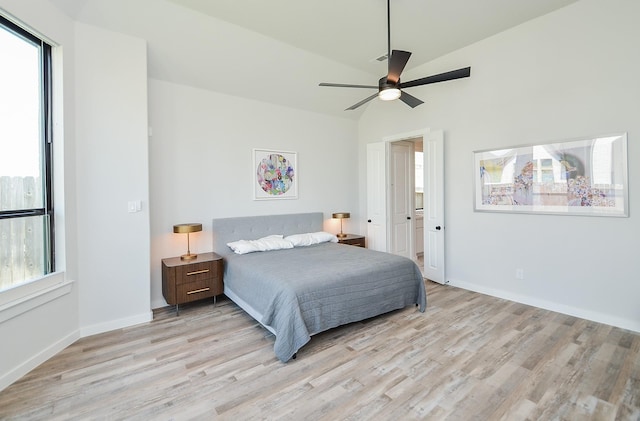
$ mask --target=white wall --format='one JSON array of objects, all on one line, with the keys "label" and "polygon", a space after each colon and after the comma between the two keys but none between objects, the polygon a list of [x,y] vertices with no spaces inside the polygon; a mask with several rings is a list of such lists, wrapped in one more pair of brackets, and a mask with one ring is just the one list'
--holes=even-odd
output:
[{"label": "white wall", "polygon": [[[79,312],[81,332],[83,336],[151,320],[150,304],[149,237],[149,194],[147,120],[147,87],[146,44],[143,40],[78,23],[75,28],[76,68],[76,115],[77,159],[78,245]],[[142,210],[135,213],[128,213],[128,201],[141,201]]]},{"label": "white wall", "polygon": [[[357,127],[355,122],[244,99],[158,80],[149,79],[149,116],[153,134],[150,138],[151,240],[152,308],[166,305],[161,290],[161,259],[186,253],[186,237],[172,233],[173,224],[192,222],[203,223],[203,232],[191,235],[191,252],[212,251],[211,218],[318,211],[324,212],[326,229],[340,230],[338,222],[329,219],[332,212],[351,211],[357,216],[358,193],[354,188],[357,178]],[[253,201],[253,185],[252,148],[272,149],[297,152],[298,200]],[[345,230],[352,228],[347,221]]]},{"label": "white wall", "polygon": [[[606,323],[640,331],[640,284],[637,280],[640,268],[637,252],[640,248],[640,220],[637,213],[640,184],[638,177],[640,124],[640,57],[638,53],[640,2],[629,0],[610,2],[584,0],[443,57],[405,76],[406,80],[472,65],[472,78],[412,89],[410,93],[424,100],[425,104],[413,110],[398,102],[392,104],[372,103],[359,123],[361,191],[365,185],[365,145],[370,142],[381,141],[383,137],[427,127],[445,129],[445,222],[447,279],[454,285],[559,311]],[[484,213],[474,213],[472,199],[472,151],[610,133],[628,131],[630,218],[613,218]],[[515,268],[524,268],[525,280],[515,280]],[[366,202],[360,200],[361,213],[365,212]]]},{"label": "white wall", "polygon": [[[76,242],[76,228],[74,223],[65,224],[65,219],[72,221],[76,218],[75,199],[75,169],[73,162],[75,158],[74,117],[74,71],[73,22],[46,1],[36,7],[32,3],[19,0],[0,0],[0,8],[57,45],[65,46],[54,51],[54,100],[58,106],[64,104],[64,113],[58,112],[54,117],[54,166],[56,237],[56,269],[65,272],[62,276],[68,280],[75,280],[77,275]],[[0,391],[38,365],[58,352],[78,338],[78,300],[76,284],[71,285],[23,304],[30,309],[0,323],[0,335],[3,339],[3,344],[0,348]]]}]

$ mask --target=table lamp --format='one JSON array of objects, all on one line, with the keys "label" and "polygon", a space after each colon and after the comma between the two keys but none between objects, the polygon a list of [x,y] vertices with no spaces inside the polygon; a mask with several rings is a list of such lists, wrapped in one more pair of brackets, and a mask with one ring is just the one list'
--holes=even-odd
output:
[{"label": "table lamp", "polygon": [[189,234],[194,232],[198,232],[202,231],[202,224],[196,223],[189,223],[185,224],[179,224],[173,226],[173,233],[187,233],[187,254],[181,255],[181,260],[192,260],[197,258],[197,254],[191,254],[190,251]]},{"label": "table lamp", "polygon": [[341,228],[340,233],[336,235],[339,238],[344,238],[348,235],[343,233],[343,229],[342,220],[345,219],[350,218],[350,213],[346,212],[341,212],[339,213],[334,213],[333,212],[332,217],[336,219],[340,219],[340,224]]}]

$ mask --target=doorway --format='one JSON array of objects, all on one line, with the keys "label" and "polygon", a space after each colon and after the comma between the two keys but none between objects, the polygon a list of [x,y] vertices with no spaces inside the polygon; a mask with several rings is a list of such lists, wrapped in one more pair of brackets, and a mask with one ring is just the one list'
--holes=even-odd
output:
[{"label": "doorway", "polygon": [[[383,142],[367,144],[367,203],[369,248],[405,255],[413,260],[420,262],[418,253],[420,248],[415,246],[422,233],[423,255],[423,277],[439,283],[445,283],[444,206],[444,134],[442,130],[425,130],[408,135],[400,135],[387,138]],[[416,159],[413,154],[422,139],[423,167],[422,213],[416,210],[420,197],[415,190]],[[410,164],[402,164],[408,160],[393,156],[393,144],[410,144],[412,151]],[[401,222],[398,216],[404,216],[405,223],[397,225],[399,229],[394,231],[394,223]],[[397,183],[397,177],[413,182],[401,182],[403,191]],[[419,229],[419,222],[416,216],[422,214],[422,230]],[[407,206],[406,198],[412,199]],[[409,177],[403,169],[409,172]]]},{"label": "doorway", "polygon": [[389,224],[391,233],[390,238],[390,253],[403,256],[418,262],[417,250],[421,248],[417,243],[419,237],[417,231],[416,192],[416,159],[415,152],[417,143],[422,144],[422,136],[410,139],[390,142],[389,177],[389,201],[390,219]]}]

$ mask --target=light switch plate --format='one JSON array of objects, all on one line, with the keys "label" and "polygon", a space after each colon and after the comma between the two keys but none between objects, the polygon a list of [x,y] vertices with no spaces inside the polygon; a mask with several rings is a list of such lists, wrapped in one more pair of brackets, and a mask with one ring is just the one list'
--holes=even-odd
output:
[{"label": "light switch plate", "polygon": [[139,200],[135,201],[129,201],[128,204],[128,211],[129,213],[133,213],[140,212],[141,210],[141,201]]}]

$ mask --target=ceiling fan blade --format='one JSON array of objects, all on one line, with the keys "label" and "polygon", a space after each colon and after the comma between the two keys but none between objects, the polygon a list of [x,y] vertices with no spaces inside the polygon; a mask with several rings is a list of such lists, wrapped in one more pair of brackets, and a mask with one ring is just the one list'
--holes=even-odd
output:
[{"label": "ceiling fan blade", "polygon": [[468,77],[470,76],[470,71],[471,67],[467,67],[435,75],[422,78],[407,82],[400,83],[400,88],[405,88],[435,83]]},{"label": "ceiling fan blade", "polygon": [[411,52],[404,51],[400,50],[393,50],[391,56],[389,60],[389,71],[387,77],[387,83],[397,84],[400,80],[400,76],[406,65],[411,55]]},{"label": "ceiling fan blade", "polygon": [[350,110],[354,110],[364,104],[370,101],[378,96],[378,94],[376,93],[357,103],[346,109],[345,111]]},{"label": "ceiling fan blade", "polygon": [[378,86],[366,85],[360,85],[346,84],[326,83],[320,83],[319,86],[332,87],[336,87],[357,88],[363,88],[376,89],[380,88]]},{"label": "ceiling fan blade", "polygon": [[419,105],[425,102],[403,91],[401,93],[400,100],[401,100],[412,108],[414,108]]}]

